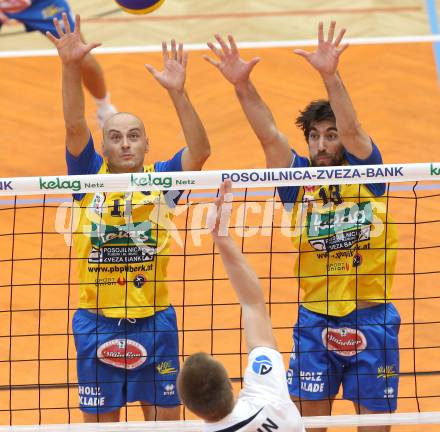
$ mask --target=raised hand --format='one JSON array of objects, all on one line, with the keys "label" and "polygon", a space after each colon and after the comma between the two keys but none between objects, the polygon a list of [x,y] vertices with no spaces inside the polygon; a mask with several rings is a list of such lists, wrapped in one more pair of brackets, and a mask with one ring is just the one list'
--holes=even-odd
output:
[{"label": "raised hand", "polygon": [[232,207],[233,196],[232,191],[232,184],[230,180],[226,180],[219,186],[219,196],[214,202],[214,206],[210,207],[207,218],[207,224],[212,234],[215,238],[229,235],[228,231]]},{"label": "raised hand", "polygon": [[318,32],[318,46],[316,50],[317,51],[309,52],[299,49],[294,50],[295,53],[303,57],[323,76],[332,75],[336,73],[340,56],[348,46],[348,44],[340,45],[346,30],[345,28],[341,29],[335,40],[334,38],[336,22],[332,21],[330,25],[326,41],[324,38],[324,27],[322,22],[319,23]]},{"label": "raised hand", "polygon": [[46,35],[54,45],[58,51],[59,56],[63,64],[67,65],[76,64],[80,64],[86,55],[93,49],[101,45],[100,43],[84,43],[81,38],[80,29],[80,16],[76,15],[75,29],[72,33],[69,21],[65,12],[62,17],[64,28],[63,30],[58,19],[55,17],[53,21],[57,31],[59,38],[46,31]]},{"label": "raised hand", "polygon": [[226,79],[234,85],[236,85],[247,82],[254,67],[261,59],[258,57],[254,57],[248,62],[241,58],[234,38],[230,35],[228,35],[229,45],[217,34],[214,36],[220,45],[221,49],[217,48],[213,43],[209,42],[207,44],[211,51],[217,57],[217,61],[207,56],[203,56],[204,59],[220,70],[220,71]]},{"label": "raised hand", "polygon": [[169,53],[166,42],[162,42],[163,64],[164,69],[161,71],[156,70],[152,65],[146,64],[145,67],[164,88],[170,91],[183,91],[186,78],[186,69],[188,58],[188,53],[183,51],[183,44],[179,43],[176,47],[176,42],[173,38],[171,42],[171,54]]}]

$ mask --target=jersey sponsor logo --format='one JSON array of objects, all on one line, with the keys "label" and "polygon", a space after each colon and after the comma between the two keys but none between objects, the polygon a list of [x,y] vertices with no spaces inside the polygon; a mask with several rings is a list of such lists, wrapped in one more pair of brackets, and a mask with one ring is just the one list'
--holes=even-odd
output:
[{"label": "jersey sponsor logo", "polygon": [[116,281],[114,278],[98,278],[95,280],[95,284],[97,287],[118,285],[122,286],[126,286],[126,281],[125,277],[121,276],[120,275]]},{"label": "jersey sponsor logo", "polygon": [[286,378],[288,385],[292,385],[293,379],[293,371],[292,369],[288,369],[286,373]]},{"label": "jersey sponsor logo", "polygon": [[151,223],[147,222],[135,223],[128,225],[113,226],[109,225],[102,225],[92,222],[91,227],[91,239],[92,247],[89,255],[88,262],[96,264],[131,264],[152,261],[157,252],[156,241],[152,238],[151,227]]},{"label": "jersey sponsor logo", "polygon": [[169,361],[163,361],[157,364],[156,367],[157,372],[161,375],[173,375],[177,374],[177,370],[178,369],[173,366],[173,361],[171,360],[167,360]]},{"label": "jersey sponsor logo", "polygon": [[344,249],[350,249],[353,245],[361,242],[370,240],[371,226],[373,222],[373,214],[372,207],[370,202],[363,202],[358,204],[338,210],[324,213],[316,212],[309,213],[307,217],[307,233],[310,245],[316,250],[321,251],[332,251]]},{"label": "jersey sponsor logo", "polygon": [[346,327],[341,328],[325,328],[322,332],[322,340],[324,345],[328,350],[336,353],[342,356],[353,356],[363,351],[367,346],[367,341],[365,336],[361,331]]},{"label": "jersey sponsor logo", "polygon": [[147,280],[144,274],[139,274],[138,275],[137,274],[133,280],[133,284],[134,284],[136,288],[140,288],[145,284]]},{"label": "jersey sponsor logo", "polygon": [[322,379],[323,372],[308,371],[304,371],[300,370],[300,384],[301,390],[313,393],[320,393],[324,391],[324,386],[325,384]]},{"label": "jersey sponsor logo", "polygon": [[163,396],[173,396],[175,393],[175,385],[173,384],[166,384],[164,388]]},{"label": "jersey sponsor logo", "polygon": [[114,285],[116,284],[116,280],[112,278],[97,278],[95,281],[95,285],[98,287],[105,286],[109,286]]},{"label": "jersey sponsor logo", "polygon": [[105,197],[103,193],[96,193],[93,198],[91,205],[92,210],[97,214],[100,215],[104,214],[103,213],[103,209],[105,201]]},{"label": "jersey sponsor logo", "polygon": [[0,181],[0,190],[2,191],[11,190],[12,192],[13,188],[12,185],[12,181]]},{"label": "jersey sponsor logo", "polygon": [[350,269],[350,264],[348,263],[340,262],[337,262],[333,263],[328,263],[327,266],[327,271],[330,272],[348,272]]},{"label": "jersey sponsor logo", "polygon": [[399,376],[395,369],[395,365],[386,365],[384,366],[379,366],[377,370],[377,378],[387,379],[389,378],[395,377]]},{"label": "jersey sponsor logo", "polygon": [[142,264],[138,265],[115,265],[107,267],[100,266],[98,267],[89,266],[88,269],[89,272],[100,273],[111,273],[109,274],[118,273],[124,273],[143,272],[147,272],[153,270],[153,264],[151,263],[147,265]]},{"label": "jersey sponsor logo", "polygon": [[98,359],[105,364],[119,368],[131,370],[140,366],[146,362],[147,356],[147,351],[145,347],[138,342],[128,339],[114,339],[104,343],[98,348],[97,353]]},{"label": "jersey sponsor logo", "polygon": [[263,375],[270,373],[273,367],[270,358],[264,355],[259,355],[261,356],[256,357],[252,365],[252,369],[256,374]]},{"label": "jersey sponsor logo", "polygon": [[384,390],[384,398],[388,399],[389,398],[394,398],[395,396],[395,391],[393,387],[386,387]]},{"label": "jersey sponsor logo", "polygon": [[363,260],[362,255],[358,254],[354,255],[353,260],[353,267],[358,267],[362,264]]},{"label": "jersey sponsor logo", "polygon": [[87,262],[97,264],[119,264],[138,263],[152,261],[156,251],[154,248],[133,246],[127,246],[123,247],[103,247],[99,249],[92,248]]},{"label": "jersey sponsor logo", "polygon": [[[57,15],[63,13],[61,12],[66,12],[64,8],[65,7],[59,7],[54,4],[51,5],[47,7],[42,10],[42,17],[45,19],[49,19],[56,16]],[[62,24],[64,23],[60,22],[62,26],[64,25]]]},{"label": "jersey sponsor logo", "polygon": [[105,406],[105,397],[101,395],[101,387],[91,386],[79,385],[78,388],[80,403],[81,406],[86,407],[90,407]]}]

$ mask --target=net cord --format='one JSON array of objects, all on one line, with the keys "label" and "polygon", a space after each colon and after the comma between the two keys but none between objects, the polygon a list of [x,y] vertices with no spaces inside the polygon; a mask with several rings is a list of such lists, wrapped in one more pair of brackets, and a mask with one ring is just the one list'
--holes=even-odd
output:
[{"label": "net cord", "polygon": [[313,186],[317,184],[358,184],[440,180],[440,162],[434,163],[396,164],[349,166],[337,167],[320,167],[242,170],[191,171],[164,173],[101,174],[80,176],[23,177],[0,179],[0,196],[51,194],[74,194],[95,192],[164,190],[201,189],[217,189],[222,180],[231,179],[233,187],[246,188],[290,186]]}]

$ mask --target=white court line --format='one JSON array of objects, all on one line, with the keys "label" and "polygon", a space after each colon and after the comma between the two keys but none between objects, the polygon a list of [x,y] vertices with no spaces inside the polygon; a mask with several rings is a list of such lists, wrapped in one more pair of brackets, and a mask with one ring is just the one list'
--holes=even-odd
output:
[{"label": "white court line", "polygon": [[[419,43],[440,42],[440,35],[421,35],[419,36],[374,37],[352,38],[347,38],[345,42],[354,45],[375,45],[405,43]],[[315,46],[317,42],[316,39],[305,39],[303,40],[289,40],[273,41],[251,42],[244,42],[238,43],[239,48],[275,48],[286,47],[309,46]],[[162,52],[161,45],[147,45],[145,46],[100,47],[94,50],[94,53],[99,54],[141,53],[150,52]],[[0,51],[0,58],[33,57],[56,56],[58,52],[54,49],[47,49],[43,50],[22,50]],[[204,44],[188,44],[184,46],[187,51],[193,51],[208,50],[207,46]]]}]

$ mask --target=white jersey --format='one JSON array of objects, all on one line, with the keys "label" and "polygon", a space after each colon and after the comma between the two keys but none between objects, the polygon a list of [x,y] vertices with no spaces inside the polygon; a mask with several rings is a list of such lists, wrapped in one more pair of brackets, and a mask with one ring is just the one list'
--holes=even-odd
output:
[{"label": "white jersey", "polygon": [[232,413],[216,423],[204,423],[203,432],[270,432],[274,431],[281,432],[305,432],[299,412],[289,396],[284,365],[281,354],[276,350],[265,347],[258,347],[253,349],[249,355],[248,364],[244,378],[244,384]]}]

